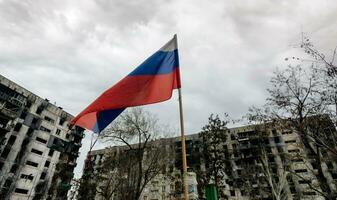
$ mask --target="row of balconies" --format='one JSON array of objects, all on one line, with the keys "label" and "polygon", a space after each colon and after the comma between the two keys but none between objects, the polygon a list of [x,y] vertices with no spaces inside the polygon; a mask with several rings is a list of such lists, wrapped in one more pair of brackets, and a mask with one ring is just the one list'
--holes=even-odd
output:
[{"label": "row of balconies", "polygon": [[22,95],[18,94],[20,95],[16,97],[14,96],[12,96],[0,90],[0,99],[1,99],[7,102],[11,102],[10,103],[19,107],[22,107],[26,102],[26,98]]},{"label": "row of balconies", "polygon": [[[23,163],[23,160],[25,160],[26,148],[32,137],[34,130],[34,129],[38,129],[40,125],[41,119],[35,120],[34,122],[35,116],[33,120],[26,118],[27,114],[23,116],[24,120],[21,122],[28,126],[33,130],[33,132],[29,133],[26,134],[30,136],[26,136],[18,153],[15,159],[15,165],[19,165]],[[8,118],[13,119],[18,118],[20,112],[16,112],[7,108],[2,108],[4,109],[0,109],[0,115],[4,115]],[[74,133],[76,141],[71,145],[78,147],[78,149],[81,145],[81,140],[83,137],[83,131],[76,131]],[[3,97],[9,102],[14,105],[22,107],[23,105],[24,104],[14,99],[9,97],[4,92],[2,96]],[[44,109],[46,108],[47,104],[48,103],[43,103],[37,108],[36,112],[37,114],[41,114]],[[72,168],[76,166],[76,160],[72,160],[66,164]],[[75,175],[71,172],[65,172],[67,173],[63,173],[69,180]],[[79,153],[77,152],[72,152],[74,151],[67,153],[73,157],[77,157]],[[8,131],[14,127],[0,127],[5,131],[9,132]],[[59,121],[66,121],[66,117],[60,117],[63,118]],[[7,145],[6,148],[11,148],[11,145]],[[35,191],[35,193],[39,194],[39,191]],[[29,113],[28,109],[25,113]],[[42,185],[47,185],[45,184],[39,184]],[[21,108],[20,111],[22,110]],[[11,183],[9,186],[10,187]]]}]

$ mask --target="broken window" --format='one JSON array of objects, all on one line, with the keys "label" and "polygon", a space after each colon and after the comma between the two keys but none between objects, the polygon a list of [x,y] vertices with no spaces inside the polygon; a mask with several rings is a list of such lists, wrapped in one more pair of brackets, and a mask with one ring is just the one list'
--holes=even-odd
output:
[{"label": "broken window", "polygon": [[44,167],[47,167],[47,169],[50,165],[50,161],[46,161]]},{"label": "broken window", "polygon": [[1,156],[2,158],[6,159],[8,155],[10,152],[10,148],[5,148],[2,153]]},{"label": "broken window", "polygon": [[49,122],[53,124],[55,123],[55,120],[47,116],[44,116],[44,119]]},{"label": "broken window", "polygon": [[36,141],[46,144],[47,142],[48,141],[39,137],[36,137]]},{"label": "broken window", "polygon": [[11,168],[10,172],[15,174],[18,168],[18,165],[17,164],[13,164]]},{"label": "broken window", "polygon": [[38,167],[38,163],[31,161],[27,160],[29,161],[26,161],[26,165],[29,165],[34,167]]},{"label": "broken window", "polygon": [[27,116],[27,112],[23,111],[20,116],[21,119],[25,120],[26,116]]},{"label": "broken window", "polygon": [[11,135],[7,143],[7,144],[12,145],[14,144],[16,140],[16,136],[12,135]]},{"label": "broken window", "polygon": [[26,194],[28,193],[28,190],[19,188],[16,188],[15,191],[15,193]]},{"label": "broken window", "polygon": [[14,131],[19,132],[22,126],[22,124],[21,123],[17,123],[14,128]]},{"label": "broken window", "polygon": [[31,152],[32,152],[36,154],[41,155],[43,154],[43,152],[33,148],[32,147]]},{"label": "broken window", "polygon": [[41,179],[45,179],[46,175],[46,172],[42,172],[40,178]]},{"label": "broken window", "polygon": [[28,132],[26,133],[29,137],[32,136],[32,135],[34,131],[34,129],[30,128],[26,131]]},{"label": "broken window", "polygon": [[40,129],[42,131],[50,133],[51,131],[51,130],[43,126],[41,126]]},{"label": "broken window", "polygon": [[34,178],[35,177],[31,174],[29,175],[25,174],[21,174],[20,178],[23,179],[31,180],[31,182]]},{"label": "broken window", "polygon": [[54,150],[53,149],[49,149],[49,151],[48,156],[52,157],[54,153]]}]

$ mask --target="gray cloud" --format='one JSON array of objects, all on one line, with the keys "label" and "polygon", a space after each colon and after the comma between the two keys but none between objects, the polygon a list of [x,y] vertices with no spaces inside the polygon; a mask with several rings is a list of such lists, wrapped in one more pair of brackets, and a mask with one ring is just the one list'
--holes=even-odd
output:
[{"label": "gray cloud", "polygon": [[[235,118],[240,118],[247,110],[249,106],[263,104],[266,94],[265,90],[273,70],[277,67],[285,67],[284,57],[299,54],[299,50],[292,47],[300,41],[300,31],[307,32],[317,47],[327,52],[337,45],[337,26],[336,15],[337,3],[328,0],[320,1],[282,1],[266,0],[258,1],[216,0],[211,2],[202,0],[138,1],[107,0],[69,1],[54,0],[50,1],[7,1],[0,1],[0,70],[2,74],[42,97],[46,97],[74,115],[80,111],[106,89],[123,77],[150,55],[158,49],[176,33],[178,34],[183,91],[186,133],[196,133],[205,124],[210,113],[220,113],[227,112]],[[159,116],[161,121],[179,130],[177,94],[169,101],[144,107]],[[80,162],[77,169],[77,176],[82,168],[83,161],[89,145],[90,133],[87,134],[81,152]],[[105,145],[101,143],[97,148]]]}]

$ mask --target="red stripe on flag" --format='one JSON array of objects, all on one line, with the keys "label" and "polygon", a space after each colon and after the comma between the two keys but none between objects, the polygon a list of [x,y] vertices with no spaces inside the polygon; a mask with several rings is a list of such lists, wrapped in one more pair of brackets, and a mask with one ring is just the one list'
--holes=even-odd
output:
[{"label": "red stripe on flag", "polygon": [[179,68],[175,68],[173,72],[169,74],[152,75],[148,75],[128,76],[123,79],[106,91],[92,103],[75,118],[71,122],[71,124],[76,124],[84,126],[86,128],[91,129],[94,125],[96,121],[96,112],[107,110],[137,106],[155,103],[164,101],[170,99],[172,95],[172,90],[176,89],[181,87],[180,79]]},{"label": "red stripe on flag", "polygon": [[78,118],[78,120],[76,122],[77,125],[87,129],[92,130],[93,127],[95,126],[97,118],[96,116],[96,112],[92,112],[82,116],[83,117]]}]

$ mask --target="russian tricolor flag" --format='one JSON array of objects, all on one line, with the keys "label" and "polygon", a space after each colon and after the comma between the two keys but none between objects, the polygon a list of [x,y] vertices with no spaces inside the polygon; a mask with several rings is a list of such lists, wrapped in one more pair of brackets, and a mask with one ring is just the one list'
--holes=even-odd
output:
[{"label": "russian tricolor flag", "polygon": [[128,107],[138,106],[160,102],[167,100],[171,98],[173,89],[181,88],[181,85],[179,67],[179,62],[176,35],[175,37],[171,40],[128,75],[102,94],[70,122],[71,125],[77,125],[97,133],[101,132],[109,124],[121,113]]}]

